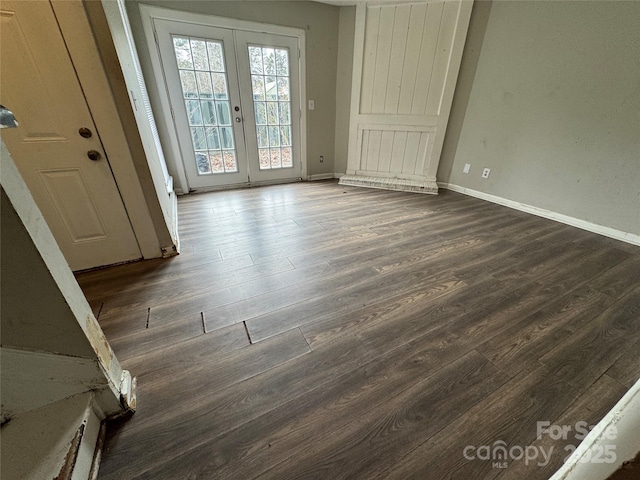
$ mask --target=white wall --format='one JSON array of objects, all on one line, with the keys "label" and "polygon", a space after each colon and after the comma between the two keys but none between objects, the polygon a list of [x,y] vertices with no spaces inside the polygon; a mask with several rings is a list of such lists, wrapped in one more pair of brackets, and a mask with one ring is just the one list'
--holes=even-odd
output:
[{"label": "white wall", "polygon": [[[492,3],[481,1],[475,4],[437,180],[545,209],[628,233],[640,234],[640,2],[517,1]],[[479,178],[483,167],[492,168],[489,180]],[[472,165],[470,175],[461,173],[465,162]]]},{"label": "white wall", "polygon": [[[179,10],[304,29],[306,32],[307,98],[315,100],[315,111],[307,111],[307,136],[308,176],[334,172],[334,149],[336,93],[336,71],[338,40],[339,7],[308,1],[194,1],[172,0],[126,0],[127,10],[134,36],[152,105],[156,114],[156,119],[167,159],[167,165],[176,182],[178,178],[176,174],[180,159],[170,159],[166,133],[169,127],[158,113],[160,105],[155,83],[148,80],[153,74],[138,4],[147,4]],[[318,158],[324,155],[324,162],[320,163]],[[184,187],[176,183],[176,190]]]}]

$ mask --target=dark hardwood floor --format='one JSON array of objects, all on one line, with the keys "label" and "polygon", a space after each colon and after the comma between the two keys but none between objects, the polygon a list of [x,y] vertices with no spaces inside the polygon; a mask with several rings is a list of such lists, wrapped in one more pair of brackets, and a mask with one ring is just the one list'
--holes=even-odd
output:
[{"label": "dark hardwood floor", "polygon": [[[138,377],[138,411],[130,418],[109,425],[99,479],[290,479],[294,478],[347,479],[547,479],[561,464],[575,436],[559,441],[537,436],[536,421],[565,425],[598,422],[640,376],[640,248],[452,192],[433,196],[338,186],[334,181],[285,185],[195,195],[179,199],[181,255],[167,260],[152,260],[84,273],[77,277],[121,363]],[[465,448],[499,443],[554,451],[549,462],[509,460],[507,468],[496,468],[492,461],[464,458]]]}]

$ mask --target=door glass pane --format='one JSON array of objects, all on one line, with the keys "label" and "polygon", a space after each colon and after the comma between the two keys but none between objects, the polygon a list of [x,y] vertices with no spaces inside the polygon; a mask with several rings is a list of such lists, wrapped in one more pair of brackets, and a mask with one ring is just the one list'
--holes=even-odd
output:
[{"label": "door glass pane", "polygon": [[196,100],[186,100],[186,105],[187,113],[190,125],[202,125],[202,119],[200,109],[200,103]]},{"label": "door glass pane", "polygon": [[191,48],[193,59],[194,68],[197,70],[209,70],[208,57],[206,46],[204,40],[194,39],[190,39]]},{"label": "door glass pane", "polygon": [[220,150],[221,146],[219,137],[218,132],[218,128],[214,127],[208,127],[206,129],[207,145],[209,150]]},{"label": "door glass pane", "polygon": [[259,164],[260,170],[293,168],[293,157],[291,135],[291,104],[289,50],[258,45],[248,45],[250,69],[252,83],[255,115]]},{"label": "door glass pane", "polygon": [[291,127],[289,126],[280,126],[280,145],[285,146],[291,146]]},{"label": "door glass pane", "polygon": [[255,110],[255,115],[256,125],[263,125],[267,124],[266,102],[254,102]]},{"label": "door glass pane", "polygon": [[288,54],[287,50],[276,49],[276,72],[278,76],[286,77],[289,76]]},{"label": "door glass pane", "polygon": [[293,167],[292,148],[290,147],[285,147],[281,149],[282,157],[282,166],[285,168],[289,167]]},{"label": "door glass pane", "polygon": [[220,72],[225,72],[223,52],[221,43],[208,41],[207,46],[210,68],[211,71]]},{"label": "door glass pane", "polygon": [[197,83],[198,87],[199,97],[203,99],[208,99],[213,98],[213,89],[211,81],[211,75],[207,72],[196,72]]},{"label": "door glass pane", "polygon": [[237,173],[238,168],[232,124],[223,46],[219,41],[180,36],[173,36],[174,48],[188,120],[190,126],[196,166],[199,175],[207,175],[219,173]]},{"label": "door glass pane", "polygon": [[265,148],[269,147],[268,133],[267,128],[266,126],[258,126],[257,128],[257,132],[258,148]]},{"label": "door glass pane", "polygon": [[275,50],[272,48],[262,47],[263,60],[264,70],[265,74],[274,75],[276,74],[276,63]]},{"label": "door glass pane", "polygon": [[233,132],[231,127],[221,127],[220,129],[222,148],[225,149],[233,149],[234,147],[233,136]]},{"label": "door glass pane", "polygon": [[290,125],[291,123],[290,110],[290,106],[288,102],[280,102],[279,105],[279,110],[280,124],[286,125]]},{"label": "door glass pane", "polygon": [[264,76],[256,76],[252,75],[252,83],[254,100],[258,101],[265,100],[264,83]]},{"label": "door glass pane", "polygon": [[263,68],[262,55],[262,49],[258,47],[249,46],[250,64],[250,69],[252,74],[262,75],[264,72]]},{"label": "door glass pane", "polygon": [[178,38],[174,37],[174,50],[175,50],[178,68],[183,69],[193,69],[193,64],[189,40],[185,38]]},{"label": "door glass pane", "polygon": [[277,91],[278,99],[282,101],[288,101],[290,93],[289,82],[289,78],[277,77]]},{"label": "door glass pane", "polygon": [[228,93],[226,83],[226,77],[224,73],[213,73],[212,75],[214,87],[215,96],[216,100],[228,100]]},{"label": "door glass pane", "polygon": [[213,101],[203,101],[199,103],[201,103],[203,119],[205,125],[217,125],[214,103]]},{"label": "door glass pane", "polygon": [[184,98],[198,98],[198,91],[196,85],[195,76],[193,71],[180,71],[180,75],[182,87],[183,94]]},{"label": "door glass pane", "polygon": [[270,125],[279,125],[278,103],[274,102],[267,102],[267,123]]},{"label": "door glass pane", "polygon": [[192,138],[195,150],[206,150],[207,146],[206,141],[204,129],[203,127],[191,127],[192,134]]},{"label": "door glass pane", "polygon": [[266,76],[264,82],[265,90],[265,94],[266,100],[274,101],[278,99],[277,90],[276,77],[270,76]]},{"label": "door glass pane", "polygon": [[218,116],[218,120],[220,125],[231,125],[231,120],[230,107],[229,102],[217,101],[216,103]]}]

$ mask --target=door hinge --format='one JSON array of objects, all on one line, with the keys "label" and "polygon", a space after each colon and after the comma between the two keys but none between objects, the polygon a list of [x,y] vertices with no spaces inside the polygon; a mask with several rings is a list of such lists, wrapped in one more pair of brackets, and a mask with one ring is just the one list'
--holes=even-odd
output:
[{"label": "door hinge", "polygon": [[173,120],[175,121],[175,117],[173,108],[171,106],[170,108],[170,112]]},{"label": "door hinge", "polygon": [[156,45],[159,47],[159,42],[157,32],[154,24],[153,29],[153,33]]}]

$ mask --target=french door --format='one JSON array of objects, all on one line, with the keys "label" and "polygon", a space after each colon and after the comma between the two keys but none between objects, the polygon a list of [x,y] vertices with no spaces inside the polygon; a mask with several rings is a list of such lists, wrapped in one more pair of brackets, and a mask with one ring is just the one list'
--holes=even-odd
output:
[{"label": "french door", "polygon": [[294,37],[223,28],[169,20],[154,19],[166,85],[172,110],[172,116],[190,189],[236,185],[260,182],[295,180],[301,178],[300,139],[300,106],[298,52],[298,39]]}]

